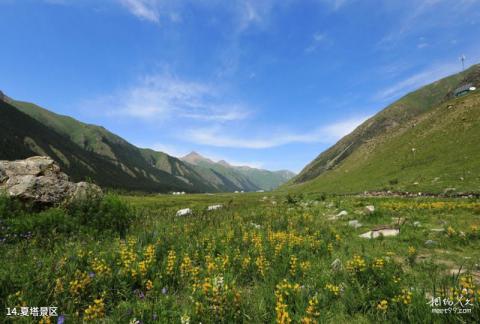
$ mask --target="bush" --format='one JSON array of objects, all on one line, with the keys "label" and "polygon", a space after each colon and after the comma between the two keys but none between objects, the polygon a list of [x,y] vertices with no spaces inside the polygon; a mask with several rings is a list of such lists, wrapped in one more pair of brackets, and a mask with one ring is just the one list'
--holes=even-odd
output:
[{"label": "bush", "polygon": [[18,200],[12,199],[4,195],[0,195],[0,239],[8,241],[16,241],[23,238],[29,238],[34,235],[47,238],[56,233],[68,234],[83,231],[91,232],[93,230],[98,233],[110,232],[118,234],[123,238],[127,230],[133,222],[135,217],[135,211],[117,196],[113,195],[107,195],[103,197],[94,196],[90,196],[84,199],[73,202],[63,207],[47,209],[39,212],[32,209]]},{"label": "bush", "polygon": [[45,237],[53,233],[63,233],[67,234],[76,230],[78,226],[74,220],[68,215],[66,215],[64,210],[55,208],[36,213],[28,214],[28,213],[16,218],[12,218],[8,220],[9,232],[20,237],[28,237],[32,235],[37,235],[40,237]]},{"label": "bush", "polygon": [[125,236],[127,230],[133,222],[135,214],[132,208],[121,200],[117,195],[109,194],[102,198],[98,197],[93,197],[72,203],[67,206],[67,213],[79,222],[79,224],[93,228],[99,232],[108,231],[112,231],[118,233],[121,237]]},{"label": "bush", "polygon": [[303,200],[303,194],[299,194],[297,195],[288,193],[285,199],[285,203],[291,205],[295,205],[299,203],[299,202]]},{"label": "bush", "polygon": [[5,218],[10,218],[18,216],[22,211],[22,207],[20,203],[17,201],[10,198],[4,194],[0,192],[0,218],[7,219]]}]

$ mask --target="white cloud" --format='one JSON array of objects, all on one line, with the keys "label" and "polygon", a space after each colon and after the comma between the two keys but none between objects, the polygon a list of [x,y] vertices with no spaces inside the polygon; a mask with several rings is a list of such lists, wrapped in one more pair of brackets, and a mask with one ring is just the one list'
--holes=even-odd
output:
[{"label": "white cloud", "polygon": [[179,148],[179,146],[160,143],[155,143],[157,144],[149,145],[136,145],[139,147],[147,147],[153,149],[153,150],[162,152],[166,153],[171,156],[178,157],[182,157],[188,154],[189,152],[188,150],[184,150]]},{"label": "white cloud", "polygon": [[349,1],[350,0],[320,0],[324,2],[325,2],[329,5],[335,10],[337,10],[346,5]]},{"label": "white cloud", "polygon": [[168,75],[154,75],[145,77],[137,84],[113,95],[97,99],[87,104],[91,106],[102,107],[111,115],[122,116],[158,121],[185,119],[201,121],[224,122],[240,120],[248,117],[250,113],[249,109],[241,103],[225,100],[226,95],[217,87],[208,84],[184,80]]},{"label": "white cloud", "polygon": [[154,0],[119,0],[122,5],[134,15],[141,19],[147,20],[153,22],[159,22],[159,13],[158,2]]},{"label": "white cloud", "polygon": [[[231,0],[227,1],[219,0],[145,0],[116,0],[131,13],[141,19],[158,23],[162,15],[164,15],[174,22],[181,20],[177,10],[183,6],[188,5],[195,5],[208,6],[229,11],[233,14],[237,25],[236,27],[238,31],[244,30],[253,25],[261,25],[267,20],[275,8],[292,4],[301,0],[286,0],[282,1],[272,0]],[[326,5],[334,10],[338,10],[352,0],[316,0],[319,4]],[[61,0],[47,0],[50,1],[63,1]]]},{"label": "white cloud", "polygon": [[306,53],[311,53],[316,51],[321,44],[326,42],[328,39],[325,33],[316,32],[312,37],[311,43],[310,44],[305,50]]},{"label": "white cloud", "polygon": [[461,63],[447,63],[443,64],[434,65],[418,73],[412,75],[400,81],[395,84],[376,93],[373,99],[380,101],[391,100],[409,92],[417,89],[425,85],[447,76],[452,74],[461,70]]},{"label": "white cloud", "polygon": [[293,133],[283,132],[273,133],[259,137],[241,136],[233,136],[228,134],[228,130],[220,127],[192,129],[187,132],[188,140],[194,143],[204,145],[220,147],[242,148],[255,149],[262,149],[280,146],[293,143],[332,143],[351,132],[364,121],[369,117],[361,117],[338,122],[318,128],[310,132],[300,133]]},{"label": "white cloud", "polygon": [[[400,20],[394,24],[393,30],[387,33],[376,46],[380,49],[391,49],[397,45],[401,40],[413,34],[446,26],[457,24],[459,20],[462,20],[478,12],[479,0],[406,0],[401,2],[389,1],[384,2],[382,5],[393,10],[395,12],[400,12],[403,10],[406,14],[400,16]],[[475,4],[478,7],[474,8]]]}]

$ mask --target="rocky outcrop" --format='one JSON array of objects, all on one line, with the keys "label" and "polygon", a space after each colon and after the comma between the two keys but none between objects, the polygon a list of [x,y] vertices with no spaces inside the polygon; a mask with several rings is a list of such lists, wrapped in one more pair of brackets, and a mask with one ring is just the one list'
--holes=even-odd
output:
[{"label": "rocky outcrop", "polygon": [[88,196],[88,192],[92,192],[96,194],[101,194],[101,189],[96,185],[83,182],[77,183],[71,182],[66,174],[61,171],[59,166],[54,160],[49,157],[41,156],[36,156],[24,160],[10,161],[0,161],[0,192],[4,191],[7,195],[24,201],[42,205],[55,205],[69,200],[82,199]]}]

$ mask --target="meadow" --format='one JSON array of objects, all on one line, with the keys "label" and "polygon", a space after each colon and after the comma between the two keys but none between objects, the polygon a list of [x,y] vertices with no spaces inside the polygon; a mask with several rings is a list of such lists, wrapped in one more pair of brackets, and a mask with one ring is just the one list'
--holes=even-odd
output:
[{"label": "meadow", "polygon": [[[104,198],[80,204],[39,211],[0,197],[0,299],[3,309],[0,318],[1,323],[327,323],[346,320],[356,323],[453,323],[480,322],[480,201],[466,198],[371,198],[316,195],[298,196],[265,193],[245,194],[129,196],[108,195]],[[358,236],[368,231],[382,228],[400,229],[398,236],[367,239]],[[34,316],[31,312],[34,307],[57,307],[57,316]],[[179,217],[175,213],[181,208],[191,208],[193,214]],[[206,207],[220,203],[224,207],[210,212]],[[21,316],[21,307],[28,307],[29,316]],[[365,207],[374,205],[374,212]]]}]

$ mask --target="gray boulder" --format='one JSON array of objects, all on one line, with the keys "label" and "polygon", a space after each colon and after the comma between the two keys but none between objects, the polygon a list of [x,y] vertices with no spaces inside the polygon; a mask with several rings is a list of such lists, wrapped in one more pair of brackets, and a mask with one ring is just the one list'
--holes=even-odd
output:
[{"label": "gray boulder", "polygon": [[77,184],[70,181],[67,175],[61,171],[59,166],[51,157],[35,156],[24,160],[10,161],[0,161],[0,192],[5,192],[8,196],[36,204],[45,205],[55,205],[63,202],[67,200],[77,199],[81,199],[82,196],[86,197],[86,192],[90,190],[101,194],[101,189],[97,186],[92,184],[82,183]]}]

